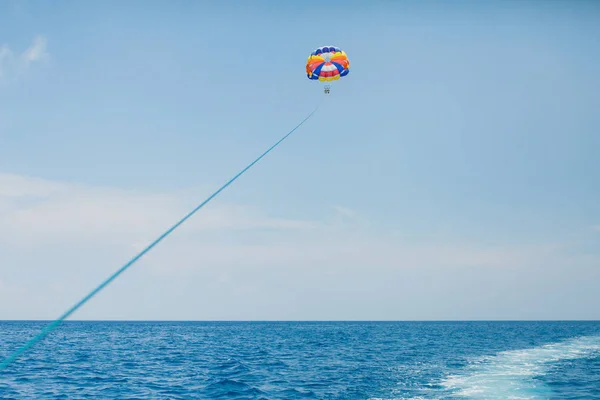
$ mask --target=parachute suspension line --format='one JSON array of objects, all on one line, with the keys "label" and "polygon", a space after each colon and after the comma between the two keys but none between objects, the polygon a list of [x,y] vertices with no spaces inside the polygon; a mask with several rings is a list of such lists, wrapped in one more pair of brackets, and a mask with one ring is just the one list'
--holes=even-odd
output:
[{"label": "parachute suspension line", "polygon": [[108,278],[81,300],[73,306],[57,319],[51,323],[37,335],[3,361],[0,364],[0,371],[4,369],[22,354],[34,345],[40,341],[64,320],[95,295],[126,270],[167,236],[171,233],[238,178],[274,149],[309,119],[313,116],[320,106],[320,104],[302,121],[257,158],[190,212],[174,225],[166,231],[137,255]]}]

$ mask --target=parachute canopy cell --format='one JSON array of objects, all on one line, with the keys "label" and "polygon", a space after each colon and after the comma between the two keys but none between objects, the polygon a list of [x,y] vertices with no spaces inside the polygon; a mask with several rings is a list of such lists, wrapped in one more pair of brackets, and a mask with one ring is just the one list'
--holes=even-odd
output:
[{"label": "parachute canopy cell", "polygon": [[349,72],[350,63],[345,52],[339,48],[332,46],[323,46],[312,52],[307,61],[306,68],[307,77],[312,80],[327,81],[332,81],[337,80],[347,75]]}]

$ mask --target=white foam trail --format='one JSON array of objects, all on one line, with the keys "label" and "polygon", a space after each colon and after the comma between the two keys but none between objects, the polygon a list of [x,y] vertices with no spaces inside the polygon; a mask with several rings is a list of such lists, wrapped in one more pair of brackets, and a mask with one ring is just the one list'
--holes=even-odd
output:
[{"label": "white foam trail", "polygon": [[600,356],[600,336],[588,336],[528,349],[501,352],[493,356],[482,358],[471,363],[462,374],[449,376],[440,383],[448,390],[452,392],[453,397],[463,397],[475,399],[528,399],[528,400],[549,398],[550,390],[535,378],[544,375],[551,364],[559,361],[583,358],[591,358]]}]

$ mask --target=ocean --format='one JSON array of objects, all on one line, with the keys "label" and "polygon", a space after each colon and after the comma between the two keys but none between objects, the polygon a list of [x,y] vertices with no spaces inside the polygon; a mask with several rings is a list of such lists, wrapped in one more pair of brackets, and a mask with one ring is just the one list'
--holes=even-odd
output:
[{"label": "ocean", "polygon": [[[87,322],[67,321],[0,373],[0,399],[371,399],[600,399],[600,322]],[[48,322],[0,321],[0,357],[4,358],[43,328]]]}]

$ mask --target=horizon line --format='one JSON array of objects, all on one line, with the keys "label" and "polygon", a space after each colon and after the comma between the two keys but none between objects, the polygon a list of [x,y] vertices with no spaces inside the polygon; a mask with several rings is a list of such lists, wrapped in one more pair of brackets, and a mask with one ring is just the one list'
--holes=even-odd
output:
[{"label": "horizon line", "polygon": [[[63,320],[62,323],[71,322],[600,322],[600,319],[403,319],[338,319],[340,320],[332,319],[292,319],[288,320],[284,319],[209,319],[202,320],[186,319],[158,319],[154,320],[140,319],[83,319],[81,320]],[[49,319],[0,319],[0,322],[52,322],[55,320]]]}]

